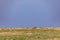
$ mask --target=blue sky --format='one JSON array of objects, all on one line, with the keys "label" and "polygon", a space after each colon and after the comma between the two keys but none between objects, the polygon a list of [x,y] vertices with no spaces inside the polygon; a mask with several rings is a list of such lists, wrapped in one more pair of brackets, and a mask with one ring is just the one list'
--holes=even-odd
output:
[{"label": "blue sky", "polygon": [[0,27],[26,27],[37,26],[44,27],[49,26],[47,27],[54,26],[54,27],[57,26],[57,27],[60,26],[60,0],[0,0],[0,7],[1,5],[0,10]]}]

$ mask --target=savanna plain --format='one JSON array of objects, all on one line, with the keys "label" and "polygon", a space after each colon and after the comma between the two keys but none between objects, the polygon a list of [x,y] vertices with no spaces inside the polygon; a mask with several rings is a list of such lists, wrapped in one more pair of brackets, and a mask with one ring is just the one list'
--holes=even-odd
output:
[{"label": "savanna plain", "polygon": [[0,28],[0,40],[60,40],[60,28]]}]

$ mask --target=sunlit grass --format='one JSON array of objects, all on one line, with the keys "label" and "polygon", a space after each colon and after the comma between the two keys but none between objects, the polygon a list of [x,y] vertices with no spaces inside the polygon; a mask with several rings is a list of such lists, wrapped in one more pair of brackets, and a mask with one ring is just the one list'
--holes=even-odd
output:
[{"label": "sunlit grass", "polygon": [[20,29],[8,30],[9,29],[5,30],[0,30],[0,40],[60,40],[60,30],[48,29],[22,29],[18,30]]}]

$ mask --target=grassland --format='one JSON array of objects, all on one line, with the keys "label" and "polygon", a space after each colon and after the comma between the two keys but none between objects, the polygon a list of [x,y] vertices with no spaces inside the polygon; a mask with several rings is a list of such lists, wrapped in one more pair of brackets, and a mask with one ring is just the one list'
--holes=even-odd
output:
[{"label": "grassland", "polygon": [[36,29],[30,28],[0,28],[0,40],[60,40],[60,28],[34,28]]}]

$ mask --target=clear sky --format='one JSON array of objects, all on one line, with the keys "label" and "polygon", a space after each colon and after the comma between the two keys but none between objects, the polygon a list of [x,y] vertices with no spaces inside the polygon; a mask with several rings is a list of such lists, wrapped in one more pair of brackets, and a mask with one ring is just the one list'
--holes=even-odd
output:
[{"label": "clear sky", "polygon": [[44,27],[49,26],[47,27],[54,26],[60,26],[60,0],[0,0],[0,27],[26,27],[37,26]]}]

